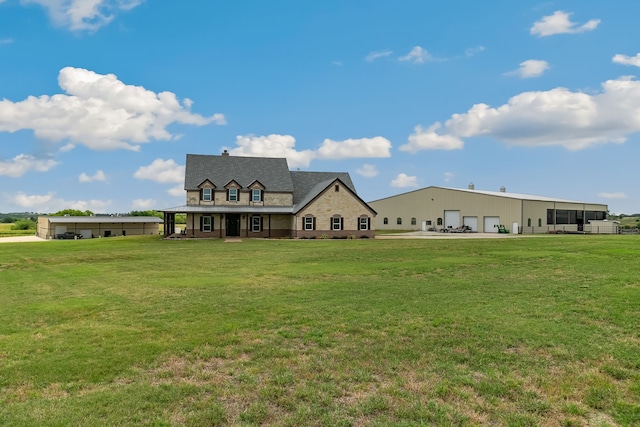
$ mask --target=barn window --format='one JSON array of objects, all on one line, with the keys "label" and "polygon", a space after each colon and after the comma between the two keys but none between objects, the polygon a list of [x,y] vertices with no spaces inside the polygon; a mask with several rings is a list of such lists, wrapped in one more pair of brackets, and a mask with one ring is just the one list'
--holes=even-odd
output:
[{"label": "barn window", "polygon": [[386,217],[384,217],[383,222],[384,225],[387,225],[388,223],[388,218]]},{"label": "barn window", "polygon": [[412,217],[411,220],[411,225],[416,225],[417,223],[417,221],[415,217]]},{"label": "barn window", "polygon": [[397,220],[397,225],[401,225],[402,223],[402,218],[398,217]]},{"label": "barn window", "polygon": [[532,223],[531,218],[528,218],[527,222],[527,226],[530,227],[531,227]]},{"label": "barn window", "polygon": [[443,221],[442,218],[438,218],[437,220],[437,224],[438,226],[442,226],[443,225]]}]

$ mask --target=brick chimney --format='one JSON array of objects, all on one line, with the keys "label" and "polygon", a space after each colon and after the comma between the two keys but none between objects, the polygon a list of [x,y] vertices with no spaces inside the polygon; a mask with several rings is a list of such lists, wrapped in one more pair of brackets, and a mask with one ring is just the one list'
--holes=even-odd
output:
[{"label": "brick chimney", "polygon": [[228,151],[225,149],[222,154],[222,156],[228,157],[229,155]]}]

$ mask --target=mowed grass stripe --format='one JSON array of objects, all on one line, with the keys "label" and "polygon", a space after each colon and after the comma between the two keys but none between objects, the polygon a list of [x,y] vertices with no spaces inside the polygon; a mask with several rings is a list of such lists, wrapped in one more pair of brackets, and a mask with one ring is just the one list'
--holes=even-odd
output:
[{"label": "mowed grass stripe", "polygon": [[546,236],[522,239],[322,241],[246,240],[239,244],[210,241],[163,241],[153,236],[3,245],[0,254],[0,425],[565,425],[636,425],[640,423],[640,277],[635,266],[640,246],[637,236]]}]

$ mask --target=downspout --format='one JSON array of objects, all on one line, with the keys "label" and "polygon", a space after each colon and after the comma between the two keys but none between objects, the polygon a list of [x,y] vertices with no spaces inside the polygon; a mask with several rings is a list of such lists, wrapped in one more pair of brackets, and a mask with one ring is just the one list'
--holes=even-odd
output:
[{"label": "downspout", "polygon": [[[192,214],[192,232],[191,234],[192,238],[196,236],[194,234],[195,232],[195,214]],[[214,218],[212,218],[212,226],[214,226]]]},{"label": "downspout", "polygon": [[268,238],[271,238],[271,214],[269,214],[268,217]]}]

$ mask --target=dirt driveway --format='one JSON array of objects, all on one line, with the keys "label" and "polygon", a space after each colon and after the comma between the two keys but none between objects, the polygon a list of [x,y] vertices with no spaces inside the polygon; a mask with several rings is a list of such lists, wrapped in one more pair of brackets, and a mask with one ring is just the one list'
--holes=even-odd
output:
[{"label": "dirt driveway", "polygon": [[0,243],[5,243],[26,242],[42,242],[47,241],[47,240],[40,238],[36,236],[17,236],[13,237],[0,237]]}]

